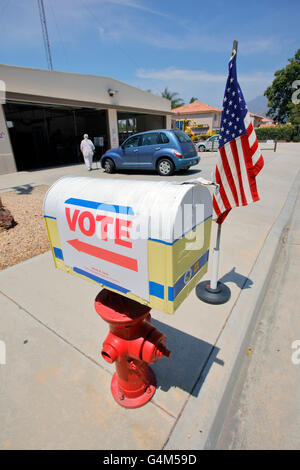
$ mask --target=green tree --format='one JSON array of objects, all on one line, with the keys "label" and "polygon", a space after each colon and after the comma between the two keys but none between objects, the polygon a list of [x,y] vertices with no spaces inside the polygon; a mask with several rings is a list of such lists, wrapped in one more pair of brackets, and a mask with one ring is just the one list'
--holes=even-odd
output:
[{"label": "green tree", "polygon": [[289,64],[284,68],[275,72],[274,75],[275,77],[272,83],[272,85],[267,88],[264,94],[268,99],[268,105],[270,109],[267,113],[268,116],[272,117],[275,122],[282,123],[289,121],[296,124],[299,124],[299,117],[300,107],[298,103],[292,101],[292,96],[295,91],[295,81],[300,79],[300,49],[298,49],[294,57],[288,60]]},{"label": "green tree", "polygon": [[198,98],[196,97],[191,97],[189,104],[190,102],[190,104],[196,101],[198,101]]},{"label": "green tree", "polygon": [[184,103],[184,101],[180,98],[179,97],[179,93],[175,92],[170,92],[167,87],[162,91],[161,95],[162,97],[167,99],[171,101],[171,108],[173,109],[183,105]]}]

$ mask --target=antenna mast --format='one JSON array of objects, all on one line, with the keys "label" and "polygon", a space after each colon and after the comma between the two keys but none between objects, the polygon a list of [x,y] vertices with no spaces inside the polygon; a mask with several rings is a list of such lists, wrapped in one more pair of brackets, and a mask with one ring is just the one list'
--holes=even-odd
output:
[{"label": "antenna mast", "polygon": [[38,4],[41,23],[43,36],[45,50],[48,67],[49,70],[53,70],[53,66],[51,52],[49,39],[46,20],[44,5],[43,0],[37,0]]}]

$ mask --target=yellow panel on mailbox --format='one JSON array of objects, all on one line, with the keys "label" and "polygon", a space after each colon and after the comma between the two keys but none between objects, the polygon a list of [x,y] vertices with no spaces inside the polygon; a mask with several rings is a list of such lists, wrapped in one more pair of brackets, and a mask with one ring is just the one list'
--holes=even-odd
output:
[{"label": "yellow panel on mailbox", "polygon": [[164,312],[172,314],[195,286],[207,270],[210,238],[212,209],[211,197],[208,189],[196,183],[159,182],[71,177],[64,177],[59,180],[49,189],[44,202],[44,214],[55,265],[57,267]]}]

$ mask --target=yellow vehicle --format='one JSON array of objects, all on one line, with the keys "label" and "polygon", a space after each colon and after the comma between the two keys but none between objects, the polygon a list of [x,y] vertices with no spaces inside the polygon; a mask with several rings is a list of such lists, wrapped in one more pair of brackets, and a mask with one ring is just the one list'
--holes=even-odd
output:
[{"label": "yellow vehicle", "polygon": [[204,140],[213,135],[218,134],[218,130],[210,130],[208,125],[206,124],[198,124],[196,121],[192,120],[182,119],[180,120],[176,120],[176,128],[182,130],[187,134],[188,134],[192,141],[196,142],[200,140]]}]

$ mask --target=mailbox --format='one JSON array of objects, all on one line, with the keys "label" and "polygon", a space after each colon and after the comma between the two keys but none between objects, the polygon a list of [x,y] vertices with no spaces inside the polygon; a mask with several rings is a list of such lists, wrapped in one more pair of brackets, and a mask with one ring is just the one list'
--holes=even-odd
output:
[{"label": "mailbox", "polygon": [[212,201],[208,189],[195,182],[138,181],[134,180],[79,177],[62,177],[52,185],[45,196],[43,212],[50,242],[55,266],[67,272],[81,277],[150,307],[172,314],[192,290],[207,271],[212,214]]}]

